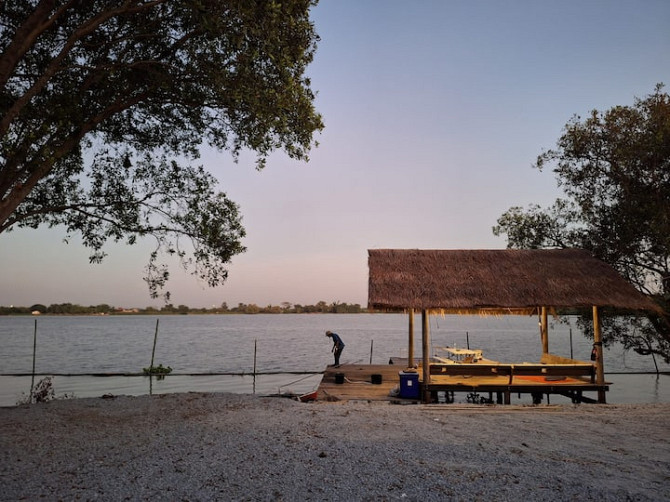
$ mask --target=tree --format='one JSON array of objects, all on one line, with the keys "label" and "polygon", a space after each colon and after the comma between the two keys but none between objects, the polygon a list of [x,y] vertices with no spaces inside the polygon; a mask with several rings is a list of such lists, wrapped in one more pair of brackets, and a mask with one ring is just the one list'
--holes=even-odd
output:
[{"label": "tree", "polygon": [[547,209],[534,205],[527,210],[514,206],[500,217],[493,230],[496,235],[507,234],[508,247],[529,248],[556,247],[576,247],[588,250],[595,256],[612,265],[640,291],[653,297],[663,309],[664,315],[649,315],[646,321],[635,317],[632,329],[620,319],[608,318],[605,334],[642,354],[660,354],[670,363],[670,98],[659,83],[654,93],[643,99],[636,99],[632,106],[617,106],[605,112],[594,111],[584,120],[575,115],[567,125],[555,148],[540,154],[535,165],[540,170],[551,165],[566,196]]},{"label": "tree", "polygon": [[216,179],[196,164],[202,144],[231,152],[235,161],[243,150],[256,151],[259,170],[271,152],[283,149],[290,158],[304,160],[315,143],[312,136],[323,127],[320,115],[313,108],[314,95],[304,71],[312,59],[318,39],[308,15],[316,0],[137,0],[103,1],[29,0],[3,3],[0,14],[0,233],[16,228],[60,225],[82,236],[84,245],[91,249],[90,262],[98,262],[106,256],[103,247],[110,240],[133,244],[141,237],[153,236],[157,245],[148,263],[146,279],[154,298],[170,276],[161,256],[177,255],[185,267],[214,287],[227,279],[226,263],[246,248],[240,243],[245,234],[237,205],[216,188]]},{"label": "tree", "polygon": [[258,305],[251,303],[253,304],[249,304],[244,307],[244,313],[249,314],[256,314],[260,313],[261,309]]},{"label": "tree", "polygon": [[94,307],[93,306],[93,311],[97,313],[102,313],[107,314],[113,311],[113,307],[107,304],[100,304]]}]

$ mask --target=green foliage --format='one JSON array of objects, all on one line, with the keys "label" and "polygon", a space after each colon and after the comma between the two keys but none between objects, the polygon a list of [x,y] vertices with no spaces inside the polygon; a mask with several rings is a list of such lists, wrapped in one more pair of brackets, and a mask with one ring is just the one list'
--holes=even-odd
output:
[{"label": "green foliage", "polygon": [[21,306],[20,307],[12,306],[8,307],[4,306],[0,306],[0,315],[22,315],[31,314],[32,311],[29,308]]},{"label": "green foliage", "polygon": [[105,257],[104,245],[110,240],[133,244],[142,237],[152,237],[156,244],[145,273],[152,297],[163,291],[170,274],[166,265],[160,261],[162,256],[177,256],[183,265],[212,287],[227,280],[226,264],[245,249],[241,242],[245,235],[238,206],[217,188],[216,179],[194,163],[203,143],[231,152],[235,160],[245,148],[257,153],[257,167],[262,168],[270,152],[283,149],[291,158],[306,160],[316,132],[323,128],[321,117],[313,108],[314,95],[303,72],[312,60],[318,38],[309,17],[312,0],[253,2],[234,0],[188,0],[111,3],[99,0],[61,4],[31,0],[4,4],[0,12],[0,233],[16,227],[64,226],[69,234],[80,234],[91,251],[90,262],[98,262]]},{"label": "green foliage", "polygon": [[163,378],[168,374],[172,372],[172,368],[168,366],[164,367],[161,363],[157,366],[152,366],[143,368],[144,375],[149,376],[158,376],[159,380]]},{"label": "green foliage", "polygon": [[84,315],[93,314],[110,314],[114,309],[107,304],[103,304],[96,306],[82,306],[77,304],[67,303],[60,304],[50,304],[43,313],[54,314]]},{"label": "green foliage", "polygon": [[545,210],[535,205],[524,211],[520,206],[511,208],[501,216],[493,230],[496,235],[507,234],[508,247],[526,248],[565,247],[583,248],[614,267],[641,292],[653,296],[664,311],[664,315],[628,320],[610,318],[605,320],[604,333],[606,340],[617,340],[643,354],[659,354],[670,362],[670,98],[660,83],[654,93],[643,99],[636,99],[633,106],[617,106],[605,112],[594,111],[585,120],[575,116],[566,126],[554,149],[546,151],[537,158],[536,167],[542,169],[551,166],[566,197]]},{"label": "green foliage", "polygon": [[358,304],[351,304],[336,302],[328,304],[322,300],[313,305],[305,305],[297,304],[293,305],[289,302],[284,302],[279,306],[268,305],[262,308],[255,304],[249,304],[239,303],[238,306],[225,311],[233,313],[258,314],[259,313],[265,314],[306,313],[361,313],[367,311]]},{"label": "green foliage", "polygon": [[69,303],[64,303],[60,304],[52,304],[48,306],[40,304],[35,304],[28,307],[18,307],[14,306],[10,307],[0,306],[0,315],[10,315],[31,314],[35,312],[42,314],[58,314],[81,315],[110,314],[116,312],[115,308],[109,305],[105,304],[85,306]]}]

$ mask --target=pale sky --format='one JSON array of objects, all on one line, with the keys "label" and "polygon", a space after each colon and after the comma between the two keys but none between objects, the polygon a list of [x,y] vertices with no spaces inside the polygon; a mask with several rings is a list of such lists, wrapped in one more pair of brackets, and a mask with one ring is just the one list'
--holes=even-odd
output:
[{"label": "pale sky", "polygon": [[[202,163],[221,180],[221,189],[241,206],[248,251],[232,259],[227,284],[212,290],[174,267],[171,275],[172,303],[200,307],[243,302],[259,304],[338,302],[367,304],[367,250],[373,248],[472,249],[505,248],[505,239],[493,236],[491,229],[500,215],[513,205],[549,204],[560,195],[553,174],[530,167],[538,154],[554,145],[571,116],[628,104],[653,92],[656,82],[670,83],[670,3],[666,0],[449,1],[323,0],[312,14],[320,40],[314,63],[308,69],[326,127],[307,165],[274,154],[263,172],[255,171],[252,156],[244,156],[236,166],[226,152],[203,151]],[[104,264],[88,265],[88,251],[74,240],[64,244],[64,229],[43,229],[0,233],[0,306],[72,302],[84,305],[106,303],[119,307],[161,306],[161,300],[152,300],[141,277],[151,248],[149,242],[131,247],[110,246]]]}]

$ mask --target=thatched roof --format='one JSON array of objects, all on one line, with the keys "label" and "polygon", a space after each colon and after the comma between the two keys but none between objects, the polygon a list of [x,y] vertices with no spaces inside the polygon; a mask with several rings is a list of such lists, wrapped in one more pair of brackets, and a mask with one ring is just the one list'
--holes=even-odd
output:
[{"label": "thatched roof", "polygon": [[440,310],[456,313],[526,313],[536,311],[538,307],[561,308],[600,306],[626,309],[658,311],[656,304],[638,291],[607,264],[593,257],[586,251],[573,249],[539,250],[431,250],[378,249],[369,251],[369,284],[368,303],[370,308],[392,310],[417,309]]}]

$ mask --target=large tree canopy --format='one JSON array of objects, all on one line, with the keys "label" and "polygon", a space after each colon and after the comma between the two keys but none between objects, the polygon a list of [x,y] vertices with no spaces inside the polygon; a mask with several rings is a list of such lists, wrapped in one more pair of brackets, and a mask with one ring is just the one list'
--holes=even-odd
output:
[{"label": "large tree canopy", "polygon": [[147,278],[153,295],[164,285],[169,273],[158,257],[164,253],[180,255],[183,264],[213,287],[226,279],[229,258],[243,251],[244,232],[237,205],[216,189],[216,178],[193,164],[203,143],[232,153],[234,160],[245,148],[257,152],[257,167],[262,168],[269,153],[282,149],[292,158],[305,160],[323,123],[313,106],[314,95],[304,71],[312,59],[318,38],[308,16],[313,0],[16,0],[1,3],[0,21],[0,233],[19,227],[64,225],[69,234],[80,232],[94,262],[104,258],[103,245],[110,239],[134,244],[139,236],[154,236],[157,246],[150,259]]},{"label": "large tree canopy", "polygon": [[574,117],[566,126],[556,148],[542,153],[535,164],[539,170],[551,165],[566,196],[547,209],[534,205],[527,209],[512,207],[500,217],[493,230],[496,235],[507,234],[508,247],[529,248],[556,247],[577,247],[591,251],[593,255],[612,265],[640,291],[653,296],[664,310],[665,315],[648,317],[648,323],[634,318],[632,328],[613,318],[607,321],[609,340],[621,340],[625,346],[643,354],[657,353],[670,360],[670,99],[660,83],[654,93],[643,99],[636,99],[632,106],[617,106],[605,112],[593,111],[588,118]]}]

